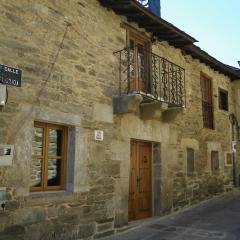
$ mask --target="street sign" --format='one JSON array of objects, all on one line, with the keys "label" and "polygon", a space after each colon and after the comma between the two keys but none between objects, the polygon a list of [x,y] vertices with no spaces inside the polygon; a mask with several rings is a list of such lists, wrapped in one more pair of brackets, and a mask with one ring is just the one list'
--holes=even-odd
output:
[{"label": "street sign", "polygon": [[22,70],[15,68],[0,64],[0,83],[2,84],[9,85],[17,87],[21,87],[21,80]]}]

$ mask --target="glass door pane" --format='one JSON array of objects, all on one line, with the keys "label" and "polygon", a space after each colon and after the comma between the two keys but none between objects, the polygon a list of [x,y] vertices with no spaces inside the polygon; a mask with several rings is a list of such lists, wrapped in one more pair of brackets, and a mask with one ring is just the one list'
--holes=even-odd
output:
[{"label": "glass door pane", "polygon": [[138,78],[141,80],[145,79],[144,78],[144,46],[138,43],[137,45],[137,49],[138,57],[137,55],[138,61]]},{"label": "glass door pane", "polygon": [[130,71],[130,75],[131,77],[135,76],[135,44],[133,40],[130,40],[130,57],[129,55],[130,59],[130,66],[129,64]]}]

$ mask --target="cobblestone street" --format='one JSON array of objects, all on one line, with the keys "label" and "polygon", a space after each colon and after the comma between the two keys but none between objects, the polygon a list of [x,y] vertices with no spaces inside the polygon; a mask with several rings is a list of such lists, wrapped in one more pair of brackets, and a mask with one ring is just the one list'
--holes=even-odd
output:
[{"label": "cobblestone street", "polygon": [[126,232],[110,237],[104,239],[107,240],[174,240],[216,240],[220,239],[225,240],[240,240],[240,192],[235,192],[224,196],[213,199],[186,210],[161,218],[162,219],[157,218],[149,220],[145,223],[141,223],[137,226]]}]

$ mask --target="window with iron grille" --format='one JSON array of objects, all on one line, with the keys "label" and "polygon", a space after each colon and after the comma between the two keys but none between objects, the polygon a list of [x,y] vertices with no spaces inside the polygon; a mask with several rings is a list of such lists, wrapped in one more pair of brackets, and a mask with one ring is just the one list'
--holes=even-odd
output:
[{"label": "window with iron grille", "polygon": [[222,89],[219,89],[219,109],[223,110],[228,111],[228,92]]},{"label": "window with iron grille", "polygon": [[201,83],[202,99],[202,103],[203,121],[203,127],[211,129],[214,129],[213,116],[213,110],[212,91],[212,83],[211,79],[208,78],[203,75],[201,75]]},{"label": "window with iron grille", "polygon": [[214,171],[218,171],[219,169],[219,155],[218,151],[212,151],[211,154],[211,170]]},{"label": "window with iron grille", "polygon": [[187,148],[187,173],[190,174],[194,172],[195,170],[194,154],[194,149],[190,148]]}]

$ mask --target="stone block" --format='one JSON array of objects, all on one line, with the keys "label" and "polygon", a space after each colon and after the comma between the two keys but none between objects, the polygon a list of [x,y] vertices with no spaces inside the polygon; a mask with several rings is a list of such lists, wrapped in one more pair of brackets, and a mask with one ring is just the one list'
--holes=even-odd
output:
[{"label": "stone block", "polygon": [[128,142],[116,140],[113,140],[111,143],[111,154],[112,160],[127,160],[129,158],[130,150],[130,146]]},{"label": "stone block", "polygon": [[113,110],[114,114],[131,113],[135,113],[139,111],[139,106],[143,99],[143,98],[141,95],[137,94],[127,94],[129,95],[113,96]]},{"label": "stone block", "polygon": [[14,226],[7,227],[4,231],[0,233],[0,240],[25,240],[24,235],[25,231],[23,226],[17,225],[12,225]]},{"label": "stone block", "polygon": [[14,211],[13,216],[12,214],[13,223],[17,225],[23,225],[38,222],[44,221],[46,217],[46,213],[44,209],[45,208],[39,207],[37,208],[25,208]]},{"label": "stone block", "polygon": [[179,115],[181,115],[182,111],[183,113],[183,108],[179,107],[177,108],[169,108],[166,112],[165,110],[162,114],[161,120],[164,122],[174,122]]},{"label": "stone block", "polygon": [[112,222],[114,221],[114,218],[102,218],[104,219],[99,219],[95,221],[99,224],[102,224]]},{"label": "stone block", "polygon": [[28,225],[25,228],[26,232],[24,236],[24,240],[31,240],[48,239],[54,239],[55,233],[55,231],[53,223],[49,221],[45,221],[47,222],[42,222],[34,224]]},{"label": "stone block", "polygon": [[100,103],[95,103],[93,109],[93,120],[100,122],[113,123],[113,110],[111,105],[104,104]]},{"label": "stone block", "polygon": [[6,210],[12,211],[18,209],[20,206],[20,202],[16,200],[10,200],[12,201],[7,201],[6,204]]},{"label": "stone block", "polygon": [[106,237],[114,234],[115,232],[115,230],[109,230],[111,231],[102,232],[104,233],[99,233],[94,236],[94,239],[97,239]]},{"label": "stone block", "polygon": [[95,224],[91,223],[92,224],[84,224],[79,226],[78,229],[78,238],[82,239],[85,238],[92,237],[90,236],[94,235],[95,231]]},{"label": "stone block", "polygon": [[109,161],[105,161],[102,165],[102,174],[105,176],[110,176],[119,177],[120,175],[120,163],[119,161],[107,160]]},{"label": "stone block", "polygon": [[162,113],[168,109],[168,104],[163,102],[153,102],[151,103],[143,103],[140,105],[140,109],[141,119],[146,120],[154,120],[152,119],[160,120]]},{"label": "stone block", "polygon": [[98,233],[103,232],[105,232],[113,229],[113,223],[111,222],[107,223],[99,224],[97,226],[97,231]]},{"label": "stone block", "polygon": [[116,213],[114,222],[114,226],[117,228],[119,228],[123,226],[128,225],[128,213],[126,212],[120,212]]}]

